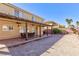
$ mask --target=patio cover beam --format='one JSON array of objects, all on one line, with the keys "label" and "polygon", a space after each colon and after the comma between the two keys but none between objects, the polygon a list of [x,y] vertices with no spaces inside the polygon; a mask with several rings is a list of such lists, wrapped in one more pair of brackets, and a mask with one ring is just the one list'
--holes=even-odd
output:
[{"label": "patio cover beam", "polygon": [[0,13],[0,17],[9,19],[13,20],[22,21],[26,22],[33,23],[44,26],[52,26],[50,25],[49,25],[42,23],[29,20],[19,17],[17,17],[15,16],[2,13]]}]

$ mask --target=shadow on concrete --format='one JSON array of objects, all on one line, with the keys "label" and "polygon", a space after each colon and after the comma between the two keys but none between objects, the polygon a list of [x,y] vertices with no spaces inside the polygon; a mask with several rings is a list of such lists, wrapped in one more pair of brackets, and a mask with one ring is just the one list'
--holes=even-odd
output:
[{"label": "shadow on concrete", "polygon": [[1,51],[0,50],[0,54],[3,55],[9,55],[9,52]]}]

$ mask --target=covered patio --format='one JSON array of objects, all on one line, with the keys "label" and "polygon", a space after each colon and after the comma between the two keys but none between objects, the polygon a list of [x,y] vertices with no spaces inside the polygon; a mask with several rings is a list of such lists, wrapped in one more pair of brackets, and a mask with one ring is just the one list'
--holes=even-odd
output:
[{"label": "covered patio", "polygon": [[[25,29],[25,36],[22,36],[25,38],[22,38],[28,40],[30,38],[35,38],[40,37],[44,35],[43,32],[45,26],[48,31],[48,27],[50,26],[52,31],[52,26],[47,24],[37,22],[26,19],[14,16],[5,14],[4,13],[0,13],[0,18],[10,19],[9,22],[13,22],[13,20],[16,24],[17,22],[18,27],[21,26],[21,22],[23,22],[24,26],[23,26]],[[48,32],[46,35],[48,36]]]},{"label": "covered patio", "polygon": [[[27,43],[31,41],[38,40],[38,39],[46,38],[52,35],[48,35],[48,33],[46,35],[43,34],[43,31],[45,26],[48,29],[49,26],[51,27],[51,26],[43,23],[35,22],[35,21],[28,20],[10,15],[7,15],[7,14],[0,13],[0,22],[4,22],[3,24],[5,24],[7,22],[8,23],[9,22],[10,24],[9,25],[11,25],[12,23],[16,25],[14,26],[15,29],[14,29],[15,32],[12,33],[12,31],[8,34],[8,32],[6,32],[5,37],[4,34],[1,34],[1,32],[0,33],[1,35],[0,36],[1,37],[0,39],[0,48],[5,48],[5,47],[12,47],[12,46],[16,46],[21,44]],[[19,33],[19,27],[21,27],[22,26],[22,28],[24,28],[25,29],[25,33],[24,34],[25,34],[25,37],[21,37],[20,33]],[[7,38],[9,36],[10,38]],[[14,34],[14,36],[12,36]],[[17,35],[15,35],[16,33]],[[3,36],[2,38],[1,36]],[[13,37],[11,38],[11,36]],[[18,29],[16,30],[16,29]],[[3,32],[2,32],[3,33]],[[10,34],[11,33],[11,34]],[[16,36],[16,37],[15,37]],[[4,39],[3,39],[4,38]]]}]

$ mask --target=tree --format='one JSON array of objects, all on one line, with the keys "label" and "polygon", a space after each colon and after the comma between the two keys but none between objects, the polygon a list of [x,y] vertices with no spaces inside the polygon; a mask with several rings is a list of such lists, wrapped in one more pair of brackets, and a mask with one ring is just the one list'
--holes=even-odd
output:
[{"label": "tree", "polygon": [[76,22],[77,28],[79,25],[79,21]]},{"label": "tree", "polygon": [[70,27],[72,22],[74,21],[71,19],[66,19],[66,21],[68,25],[68,27]]},{"label": "tree", "polygon": [[71,28],[75,28],[75,25],[71,25]]}]

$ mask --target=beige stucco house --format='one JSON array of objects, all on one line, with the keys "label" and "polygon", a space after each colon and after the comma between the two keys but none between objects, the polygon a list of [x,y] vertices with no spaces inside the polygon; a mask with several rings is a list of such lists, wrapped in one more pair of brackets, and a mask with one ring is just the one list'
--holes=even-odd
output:
[{"label": "beige stucco house", "polygon": [[50,26],[50,25],[43,23],[44,19],[38,16],[26,11],[11,4],[6,3],[8,4],[4,3],[0,3],[0,40],[7,39],[16,38],[21,36],[20,33],[22,30],[25,31],[27,39],[28,37],[29,32],[30,33],[34,33],[34,36],[42,36],[43,34],[44,27],[46,27]]}]

